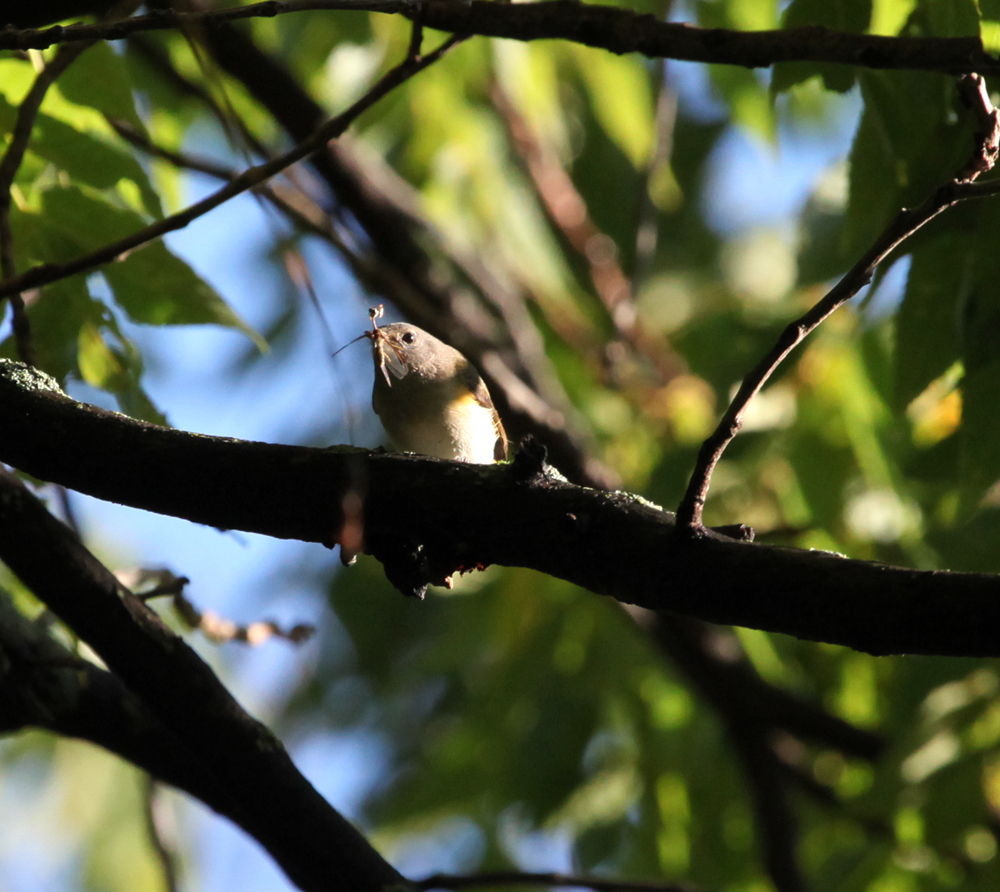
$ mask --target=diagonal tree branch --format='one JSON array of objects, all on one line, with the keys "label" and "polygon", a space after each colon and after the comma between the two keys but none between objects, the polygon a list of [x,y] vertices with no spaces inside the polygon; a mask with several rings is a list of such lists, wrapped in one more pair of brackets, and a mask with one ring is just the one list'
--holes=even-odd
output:
[{"label": "diagonal tree branch", "polygon": [[[551,363],[521,293],[502,284],[477,257],[459,253],[420,212],[414,189],[385,165],[372,162],[347,142],[335,141],[310,159],[311,165],[328,186],[340,207],[349,212],[370,242],[370,266],[380,274],[364,279],[413,321],[459,349],[475,363],[485,377],[509,431],[516,438],[531,432],[543,440],[562,470],[571,480],[613,489],[618,477],[588,455],[587,440]],[[324,111],[280,61],[260,49],[246,34],[226,23],[205,31],[203,37],[217,64],[244,85],[296,142],[301,139],[323,118]]]},{"label": "diagonal tree branch", "polygon": [[182,228],[232,198],[255,187],[320,149],[328,142],[342,135],[358,116],[399,85],[440,58],[458,41],[453,37],[424,57],[409,57],[392,69],[346,111],[329,120],[288,152],[268,162],[249,168],[213,194],[181,211],[100,249],[67,262],[42,264],[0,283],[0,298],[29,288],[42,286],[82,272],[87,272],[119,259],[128,253],[168,233]]},{"label": "diagonal tree branch", "polygon": [[[0,164],[0,274],[5,279],[15,277],[16,271],[13,238],[10,224],[11,192],[16,174],[22,163],[40,107],[49,88],[68,67],[92,44],[79,43],[71,46],[62,47],[36,77],[25,98],[21,101],[10,140]],[[34,365],[34,351],[22,294],[18,291],[7,295],[12,307],[14,337],[19,355],[27,364]]]},{"label": "diagonal tree branch", "polygon": [[384,892],[388,888],[411,888],[347,820],[334,810],[297,770],[279,740],[244,712],[203,660],[122,585],[45,506],[8,472],[0,471],[0,558],[22,582],[96,652],[114,674],[176,738],[198,763],[194,776],[206,776],[231,796],[227,804],[237,822],[260,842],[302,890],[357,892]]},{"label": "diagonal tree branch", "polygon": [[9,734],[32,726],[95,743],[200,799],[218,812],[239,822],[240,814],[236,799],[177,736],[151,713],[144,703],[110,672],[80,658],[50,636],[38,623],[27,620],[15,609],[8,594],[0,590],[0,734]]},{"label": "diagonal tree branch", "polygon": [[902,209],[886,227],[867,251],[830,291],[807,312],[787,326],[774,346],[747,375],[716,428],[702,445],[686,491],[677,513],[679,531],[696,534],[703,529],[702,516],[712,474],[725,449],[740,430],[744,414],[750,402],[789,354],[825,320],[871,281],[878,265],[912,235],[937,216],[961,201],[990,196],[1000,188],[1000,183],[976,184],[974,180],[992,168],[1000,152],[1000,112],[992,106],[984,80],[974,73],[959,80],[959,95],[976,116],[978,128],[976,145],[969,159],[950,181],[939,187],[916,208]]},{"label": "diagonal tree branch", "polygon": [[[553,475],[529,443],[513,464],[482,467],[340,447],[321,450],[195,435],[140,422],[73,401],[48,377],[10,360],[0,362],[0,462],[97,497],[206,524],[333,545],[345,528],[345,498],[350,505],[362,497],[365,551],[381,560],[391,581],[404,592],[417,595],[460,569],[495,563],[533,568],[627,603],[681,613],[707,621],[782,632],[806,639],[841,644],[875,654],[1000,655],[1000,576],[912,570],[822,552],[750,544],[707,531],[701,538],[676,537],[674,516],[634,496],[576,487]],[[5,531],[0,529],[0,549],[5,549]]]},{"label": "diagonal tree branch", "polygon": [[[747,662],[731,664],[721,659],[710,661],[705,658],[707,649],[704,639],[714,633],[708,627],[680,617],[668,617],[658,613],[653,630],[654,637],[668,652],[693,685],[715,710],[727,733],[746,782],[749,797],[756,819],[754,823],[765,868],[778,892],[801,892],[805,888],[797,856],[798,826],[789,798],[784,772],[771,744],[776,729],[767,710],[760,708],[779,693],[766,687]],[[834,718],[814,708],[814,712],[834,723]]]},{"label": "diagonal tree branch", "polygon": [[985,52],[979,37],[895,37],[836,31],[820,26],[768,31],[746,32],[659,21],[655,16],[613,6],[580,3],[575,0],[509,4],[477,0],[460,4],[447,0],[293,0],[265,2],[227,9],[196,12],[160,11],[111,23],[58,26],[42,30],[0,31],[0,49],[42,49],[57,43],[93,39],[118,40],[140,32],[175,28],[196,24],[204,28],[240,18],[264,17],[309,10],[353,10],[402,15],[444,32],[521,40],[562,39],[617,53],[637,52],[652,57],[761,68],[780,62],[809,61],[844,64],[863,67],[937,71],[954,74],[997,71],[1000,63]]}]

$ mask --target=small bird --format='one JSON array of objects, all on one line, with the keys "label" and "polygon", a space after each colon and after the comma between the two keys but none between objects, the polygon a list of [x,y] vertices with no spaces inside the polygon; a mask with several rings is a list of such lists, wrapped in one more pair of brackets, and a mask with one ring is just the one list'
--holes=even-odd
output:
[{"label": "small bird", "polygon": [[375,321],[381,314],[378,309],[371,311],[373,330],[363,333],[372,343],[375,372],[372,404],[396,450],[479,464],[488,464],[507,458],[508,442],[504,429],[486,386],[476,368],[461,353],[415,325],[396,322],[380,328]]}]

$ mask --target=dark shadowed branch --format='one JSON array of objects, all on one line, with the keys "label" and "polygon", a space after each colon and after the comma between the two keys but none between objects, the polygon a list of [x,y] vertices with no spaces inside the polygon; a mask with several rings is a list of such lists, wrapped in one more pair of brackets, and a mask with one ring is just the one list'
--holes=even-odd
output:
[{"label": "dark shadowed branch", "polygon": [[422,20],[426,26],[449,33],[507,38],[516,40],[561,39],[617,53],[637,52],[652,57],[762,68],[779,62],[812,61],[865,67],[940,71],[954,74],[997,71],[998,61],[985,52],[979,37],[920,38],[883,36],[837,31],[819,26],[779,30],[747,32],[660,21],[654,16],[612,6],[557,0],[550,2],[506,4],[477,0],[461,4],[448,0],[298,0],[270,1],[246,6],[200,12],[159,11],[114,22],[53,27],[42,30],[10,30],[0,33],[0,49],[42,49],[57,43],[92,39],[119,40],[140,32],[177,28],[196,24],[207,30],[219,23],[251,17],[264,17],[309,10],[345,10],[382,12]]},{"label": "dark shadowed branch", "polygon": [[126,237],[90,253],[62,263],[42,264],[0,283],[0,297],[18,293],[28,288],[39,287],[110,263],[168,233],[180,229],[234,197],[250,190],[320,149],[328,142],[342,135],[357,117],[398,86],[440,58],[457,40],[453,38],[446,41],[434,51],[422,57],[409,57],[390,71],[348,109],[321,125],[292,149],[277,158],[247,169],[225,186],[206,198]]},{"label": "dark shadowed branch", "polygon": [[0,460],[38,477],[105,499],[214,526],[333,545],[345,528],[344,502],[362,498],[365,551],[381,560],[392,583],[412,595],[464,568],[493,564],[530,567],[628,603],[677,612],[712,622],[734,624],[844,645],[876,654],[1000,655],[1000,576],[913,570],[846,558],[835,553],[750,544],[710,533],[699,540],[675,536],[675,516],[637,497],[574,486],[553,475],[529,447],[510,465],[476,466],[341,447],[322,450],[203,436],[158,427],[72,401],[48,378],[12,361],[0,362]]},{"label": "dark shadowed branch", "polygon": [[802,316],[787,326],[770,352],[748,373],[715,430],[702,445],[686,491],[677,513],[679,530],[696,533],[702,529],[702,514],[712,474],[725,449],[741,428],[744,414],[750,402],[760,391],[774,372],[793,350],[824,321],[871,282],[877,267],[904,242],[935,217],[961,201],[994,195],[999,185],[995,182],[984,185],[973,182],[982,174],[992,169],[1000,151],[1000,112],[993,108],[983,78],[974,74],[961,79],[958,84],[960,99],[971,109],[977,124],[976,141],[971,155],[952,179],[938,188],[916,208],[900,210],[867,251],[827,294]]},{"label": "dark shadowed branch", "polygon": [[[185,779],[198,787],[197,795],[233,819],[264,846],[293,882],[303,889],[383,892],[387,888],[409,888],[401,877],[345,818],[335,811],[297,770],[281,744],[269,731],[244,712],[203,660],[122,585],[43,504],[9,473],[0,470],[0,558],[37,597],[99,655],[113,675],[88,669],[96,683],[83,707],[97,695],[123,683],[142,707],[123,732],[96,729],[94,721],[118,708],[127,709],[131,697],[110,690],[106,709],[76,710],[77,720],[88,723],[76,733],[119,751],[128,743],[134,746],[134,761],[174,782]],[[156,756],[166,761],[166,767],[150,764]],[[178,764],[187,772],[178,780]]]}]

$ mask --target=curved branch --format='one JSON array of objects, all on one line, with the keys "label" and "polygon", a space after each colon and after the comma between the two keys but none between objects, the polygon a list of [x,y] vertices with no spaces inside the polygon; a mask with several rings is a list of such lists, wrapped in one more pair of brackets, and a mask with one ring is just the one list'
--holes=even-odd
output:
[{"label": "curved branch", "polygon": [[[108,667],[195,760],[190,776],[216,785],[216,798],[239,825],[259,841],[300,889],[318,892],[381,892],[411,888],[346,819],[333,809],[298,771],[280,742],[264,727],[243,711],[205,662],[118,581],[46,507],[10,473],[0,471],[0,558],[20,580],[102,658]],[[171,740],[160,742],[169,751]]]},{"label": "curved branch", "polygon": [[895,37],[836,31],[819,26],[767,31],[745,32],[659,21],[655,16],[613,6],[584,4],[573,0],[509,4],[478,0],[458,4],[451,0],[270,0],[242,7],[194,13],[163,11],[109,23],[49,27],[43,30],[0,31],[0,49],[42,49],[57,43],[93,39],[120,40],[138,32],[176,28],[196,23],[204,27],[239,18],[270,16],[308,10],[352,10],[404,15],[434,29],[457,34],[506,38],[516,40],[563,39],[621,54],[635,52],[651,57],[762,68],[780,62],[810,61],[879,68],[939,71],[953,74],[997,71],[1000,63],[984,51],[979,37]]},{"label": "curved branch", "polygon": [[236,798],[178,738],[114,674],[76,656],[39,626],[23,617],[14,607],[10,597],[0,589],[0,734],[9,734],[32,726],[94,743],[196,797],[216,811],[240,823]]},{"label": "curved branch", "polygon": [[388,72],[369,90],[348,109],[325,122],[288,152],[262,164],[249,168],[211,195],[181,211],[164,218],[118,241],[66,262],[42,264],[0,282],[0,298],[31,288],[43,286],[79,273],[87,272],[114,261],[168,233],[180,229],[229,200],[253,188],[324,147],[328,142],[341,136],[358,116],[399,85],[440,58],[457,42],[458,38],[450,38],[434,51],[422,57],[409,57]]},{"label": "curved branch", "polygon": [[805,639],[841,644],[875,654],[1000,655],[1000,576],[913,570],[846,558],[833,553],[750,544],[710,533],[700,540],[677,536],[674,515],[629,494],[601,492],[565,483],[525,447],[513,465],[477,466],[342,447],[319,449],[248,442],[165,429],[72,401],[49,377],[9,360],[0,362],[0,460],[29,473],[101,498],[206,524],[331,545],[363,524],[364,550],[381,560],[392,583],[414,595],[458,570],[492,563],[533,568],[627,603],[686,614],[704,620],[786,633]]},{"label": "curved branch", "polygon": [[[10,222],[11,190],[16,174],[21,165],[34,127],[38,112],[49,88],[58,78],[91,44],[80,43],[73,46],[62,47],[36,77],[25,98],[21,101],[9,143],[0,162],[0,274],[5,279],[13,277],[16,273],[13,238]],[[18,353],[23,361],[35,365],[34,351],[23,297],[19,291],[7,295],[12,307],[12,325]]]},{"label": "curved branch", "polygon": [[749,404],[788,355],[825,320],[872,281],[876,268],[905,241],[934,218],[961,201],[986,197],[995,194],[998,184],[994,181],[984,186],[974,182],[981,174],[991,170],[1000,154],[1000,111],[994,108],[982,77],[974,74],[958,80],[959,97],[973,110],[977,125],[976,141],[970,157],[952,179],[939,187],[914,209],[901,209],[865,253],[825,296],[804,314],[786,327],[771,350],[749,371],[712,434],[702,444],[687,488],[677,512],[679,529],[687,533],[698,534],[702,528],[702,515],[712,474],[725,449],[742,427],[743,416]]}]

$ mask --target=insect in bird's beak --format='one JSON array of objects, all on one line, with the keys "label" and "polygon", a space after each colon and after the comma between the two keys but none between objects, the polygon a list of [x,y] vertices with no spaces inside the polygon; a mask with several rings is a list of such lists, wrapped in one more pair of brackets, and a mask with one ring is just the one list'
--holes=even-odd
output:
[{"label": "insect in bird's beak", "polygon": [[380,304],[376,307],[369,309],[369,314],[373,327],[371,331],[364,332],[363,336],[371,340],[376,357],[376,364],[386,380],[387,386],[392,387],[392,379],[390,372],[399,380],[407,374],[408,369],[402,357],[400,348],[387,337],[382,330],[378,328],[377,320],[384,315],[384,306]]}]

